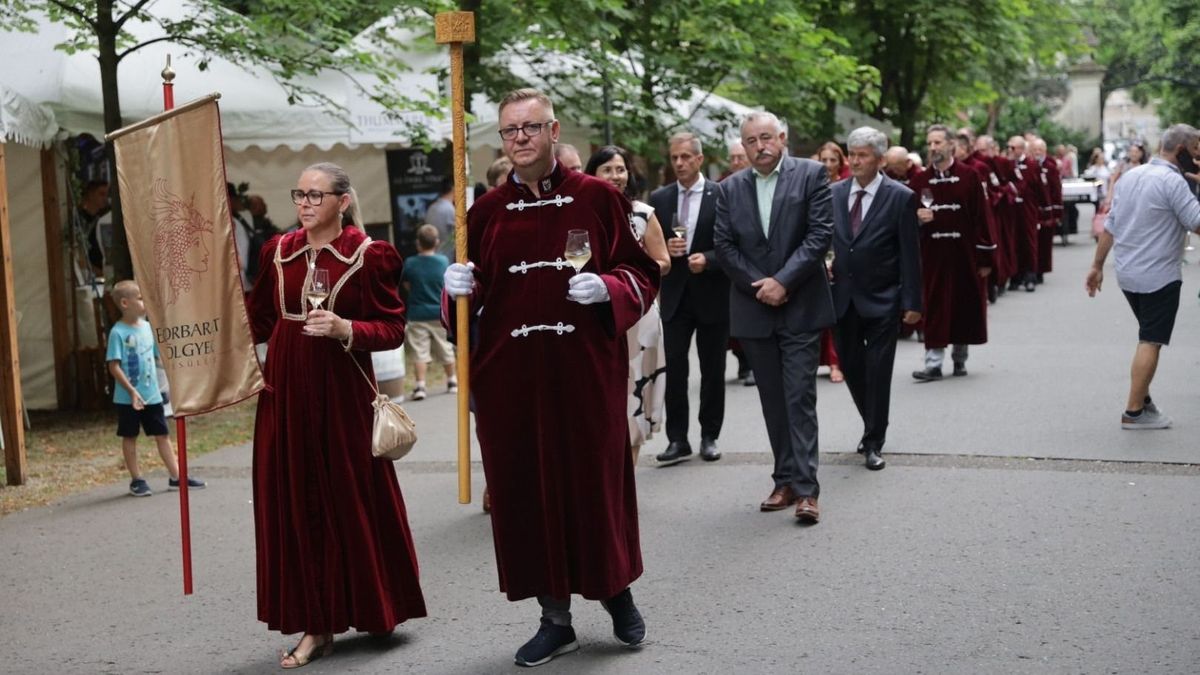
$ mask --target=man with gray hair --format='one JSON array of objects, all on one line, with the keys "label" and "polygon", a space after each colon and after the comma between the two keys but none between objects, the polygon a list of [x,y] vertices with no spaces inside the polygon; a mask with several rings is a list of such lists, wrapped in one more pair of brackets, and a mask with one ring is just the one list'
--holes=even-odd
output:
[{"label": "man with gray hair", "polygon": [[774,458],[773,490],[759,508],[763,511],[779,511],[795,504],[795,516],[801,523],[814,524],[819,521],[817,468],[818,464],[816,394],[815,380],[821,331],[836,323],[824,262],[832,234],[831,199],[826,169],[816,161],[787,157],[787,137],[778,118],[768,112],[749,113],[741,127],[742,142],[751,162],[751,170],[736,173],[723,184],[717,206],[715,245],[718,260],[730,279],[729,314],[733,336],[739,339],[756,377],[765,422]]},{"label": "man with gray hair", "polygon": [[1099,238],[1093,264],[1085,282],[1088,295],[1093,297],[1101,289],[1104,263],[1110,250],[1114,251],[1117,281],[1139,323],[1139,340],[1132,363],[1130,388],[1125,411],[1121,418],[1122,429],[1132,430],[1168,428],[1172,422],[1152,401],[1149,389],[1157,367],[1161,347],[1169,344],[1178,308],[1182,280],[1180,268],[1186,231],[1200,231],[1200,205],[1190,188],[1183,169],[1194,165],[1192,158],[1200,158],[1200,131],[1186,124],[1176,124],[1164,131],[1158,155],[1148,163],[1129,169],[1114,186],[1111,209]]},{"label": "man with gray hair", "polygon": [[872,127],[861,127],[851,132],[847,141],[851,178],[832,185],[833,232],[832,292],[837,320],[837,350],[848,388],[863,421],[864,431],[857,448],[869,470],[880,470],[886,465],[881,456],[889,417],[891,383],[900,321],[910,326],[920,321],[923,304],[920,256],[920,235],[913,191],[882,173],[881,168],[887,146],[887,136]]}]

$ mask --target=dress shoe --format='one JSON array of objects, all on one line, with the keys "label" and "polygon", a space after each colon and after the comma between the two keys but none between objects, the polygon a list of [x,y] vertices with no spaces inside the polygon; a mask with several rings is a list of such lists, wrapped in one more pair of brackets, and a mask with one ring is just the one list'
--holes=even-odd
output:
[{"label": "dress shoe", "polygon": [[743,385],[748,387],[752,387],[756,386],[756,380],[753,372],[749,372],[743,380]]},{"label": "dress shoe", "polygon": [[928,382],[942,379],[943,375],[941,368],[924,368],[926,369],[914,371],[912,374],[913,378],[921,382]]},{"label": "dress shoe", "polygon": [[870,449],[864,453],[865,455],[865,459],[864,463],[866,467],[871,470],[881,470],[886,466],[886,462],[882,458],[879,450],[875,449]]},{"label": "dress shoe", "polygon": [[490,493],[486,485],[483,492],[482,501],[482,511],[485,513],[490,513],[491,509],[491,504]]},{"label": "dress shoe", "polygon": [[987,296],[989,304],[996,304],[998,297],[998,290],[997,286],[993,284],[989,284],[987,290]]},{"label": "dress shoe", "polygon": [[818,524],[820,515],[816,497],[801,497],[796,501],[795,516],[801,523],[813,525]]},{"label": "dress shoe", "polygon": [[796,500],[796,496],[789,486],[776,487],[768,498],[760,504],[760,510],[765,512],[782,510],[792,505]]},{"label": "dress shoe", "polygon": [[952,375],[956,377],[962,377],[968,375],[967,370],[964,363],[955,363],[953,366],[953,370]]},{"label": "dress shoe", "polygon": [[702,460],[710,462],[720,460],[721,454],[718,450],[716,440],[702,437],[700,447],[699,454]]},{"label": "dress shoe", "polygon": [[671,465],[689,459],[692,454],[692,450],[686,441],[676,441],[670,443],[664,452],[656,456],[656,461],[661,465]]}]

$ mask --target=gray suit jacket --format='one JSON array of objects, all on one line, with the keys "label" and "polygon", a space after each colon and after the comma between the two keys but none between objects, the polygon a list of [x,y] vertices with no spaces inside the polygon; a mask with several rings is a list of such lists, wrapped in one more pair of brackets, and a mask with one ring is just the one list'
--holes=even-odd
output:
[{"label": "gray suit jacket", "polygon": [[916,213],[917,203],[911,190],[885,175],[856,236],[852,233],[849,218],[850,189],[856,186],[853,178],[837,182],[831,188],[834,223],[833,295],[836,312],[839,319],[845,314],[852,300],[858,314],[865,318],[899,317],[903,310],[922,312],[922,283],[920,253],[920,235]]},{"label": "gray suit jacket", "polygon": [[[831,198],[827,175],[823,166],[817,162],[785,156],[781,159],[780,172],[771,207],[769,231],[764,235],[759,212],[754,168],[745,169],[724,180],[717,204],[717,217],[714,236],[717,257],[732,283],[730,294],[730,332],[733,337],[766,338],[780,331],[799,333],[821,330],[836,323],[824,261],[832,236]],[[757,301],[752,283],[771,276],[788,290],[788,300],[779,308]]]}]

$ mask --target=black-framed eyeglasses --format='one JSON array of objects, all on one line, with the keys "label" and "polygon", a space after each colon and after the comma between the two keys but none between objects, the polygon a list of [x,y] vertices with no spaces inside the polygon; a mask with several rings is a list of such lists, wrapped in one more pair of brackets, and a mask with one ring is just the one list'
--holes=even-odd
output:
[{"label": "black-framed eyeglasses", "polygon": [[301,205],[306,198],[308,203],[313,206],[320,206],[325,195],[332,195],[339,196],[346,193],[338,191],[327,191],[311,190],[306,192],[298,189],[294,189],[289,192],[294,205]]},{"label": "black-framed eyeglasses", "polygon": [[556,120],[552,120],[542,123],[527,123],[521,126],[511,126],[500,129],[498,133],[503,140],[513,140],[517,137],[518,131],[523,132],[527,138],[532,138],[538,136],[545,128],[549,128]]}]

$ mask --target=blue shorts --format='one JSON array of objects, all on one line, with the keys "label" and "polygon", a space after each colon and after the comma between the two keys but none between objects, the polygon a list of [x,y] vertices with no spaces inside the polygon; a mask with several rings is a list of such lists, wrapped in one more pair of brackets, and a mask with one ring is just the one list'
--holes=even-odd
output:
[{"label": "blue shorts", "polygon": [[148,404],[140,411],[134,409],[131,404],[115,404],[118,411],[118,421],[117,436],[125,438],[136,438],[139,434],[139,428],[143,430],[147,436],[164,436],[168,434],[168,429],[164,415],[164,405],[160,404]]}]

